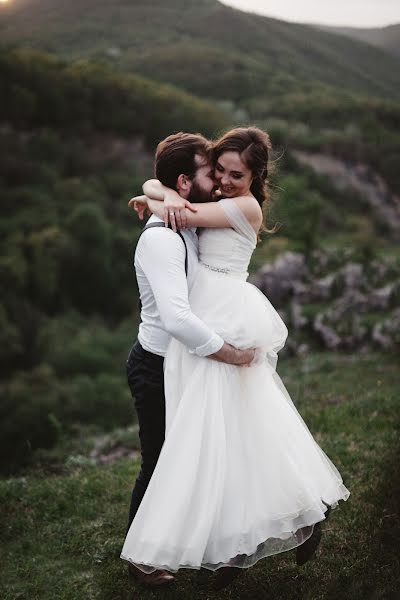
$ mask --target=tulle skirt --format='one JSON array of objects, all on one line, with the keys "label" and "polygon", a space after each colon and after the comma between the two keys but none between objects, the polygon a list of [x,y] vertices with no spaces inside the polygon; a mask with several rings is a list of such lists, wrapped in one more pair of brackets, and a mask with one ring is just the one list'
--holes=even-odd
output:
[{"label": "tulle skirt", "polygon": [[315,441],[296,408],[276,371],[277,353],[284,345],[288,333],[284,322],[265,296],[240,276],[236,278],[201,267],[189,298],[193,311],[226,340],[239,348],[258,347],[256,363],[249,367],[236,367],[192,354],[176,340],[171,341],[165,363],[166,407],[166,438],[155,470],[141,504],[125,540],[121,557],[148,573],[156,569],[165,569],[174,572],[181,568],[216,570],[223,566],[250,567],[261,558],[291,549],[303,543],[312,534],[314,525],[324,519],[327,506],[335,507],[340,499],[347,500],[349,493],[337,469]]}]

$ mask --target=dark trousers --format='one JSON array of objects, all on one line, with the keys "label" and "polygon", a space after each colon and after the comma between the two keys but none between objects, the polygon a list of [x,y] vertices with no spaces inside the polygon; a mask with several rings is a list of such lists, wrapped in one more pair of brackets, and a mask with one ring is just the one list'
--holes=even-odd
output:
[{"label": "dark trousers", "polygon": [[165,436],[165,409],[163,357],[151,353],[143,349],[138,340],[131,349],[127,362],[127,376],[130,389],[135,402],[139,426],[139,433],[141,448],[141,468],[133,488],[129,513],[128,530],[132,523],[146,490],[159,457]]}]

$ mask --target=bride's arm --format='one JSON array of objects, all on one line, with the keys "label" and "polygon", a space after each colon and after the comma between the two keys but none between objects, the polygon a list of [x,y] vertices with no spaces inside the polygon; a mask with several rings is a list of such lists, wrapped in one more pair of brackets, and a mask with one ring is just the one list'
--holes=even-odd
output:
[{"label": "bride's arm", "polygon": [[176,229],[185,229],[187,225],[186,213],[185,208],[194,212],[196,211],[192,204],[187,200],[179,195],[176,191],[164,185],[157,179],[153,179],[145,182],[142,187],[145,195],[149,198],[158,201],[163,201],[165,206],[161,207],[154,204],[149,206],[149,210],[164,220],[166,227],[171,223],[172,228],[176,231]]},{"label": "bride's arm", "polygon": [[144,195],[155,200],[160,201],[164,201],[166,191],[170,189],[165,186],[157,179],[150,179],[145,182],[142,187]]},{"label": "bride's arm", "polygon": [[[223,208],[219,204],[219,202],[211,202],[207,203],[195,203],[191,204],[192,208],[196,209],[196,213],[184,208],[187,227],[228,228],[232,228],[232,224],[229,220]],[[257,234],[262,223],[262,211],[257,201],[252,197],[239,197],[229,200],[236,204]],[[158,202],[148,201],[149,209],[161,218],[168,219],[170,211],[169,198],[168,194],[164,201],[163,209]],[[173,223],[171,224],[174,229]]]},{"label": "bride's arm", "polygon": [[[217,202],[203,203],[191,203],[183,198],[175,191],[162,185],[157,179],[145,181],[143,189],[147,197],[147,206],[149,210],[163,220],[167,227],[170,223],[174,231],[188,227],[231,228],[232,226],[223,209]],[[260,206],[254,198],[248,196],[231,199],[239,208],[257,233],[262,223],[262,212]],[[137,211],[135,202],[144,196],[133,198],[129,201],[130,206],[134,205]]]},{"label": "bride's arm", "polygon": [[[145,211],[155,214],[164,220],[166,228],[171,220],[172,229],[185,229],[187,225],[185,208],[195,212],[197,209],[189,201],[184,199],[175,191],[165,186],[157,179],[147,180],[143,186],[144,195],[135,196],[129,200],[128,206],[134,209],[138,214],[140,220],[143,220]],[[150,199],[154,200],[150,208]],[[168,201],[165,207],[163,200]]]}]

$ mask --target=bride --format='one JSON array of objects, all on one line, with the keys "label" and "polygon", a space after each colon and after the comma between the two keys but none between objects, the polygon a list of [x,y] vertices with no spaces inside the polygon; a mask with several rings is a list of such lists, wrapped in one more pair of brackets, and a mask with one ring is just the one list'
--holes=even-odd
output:
[{"label": "bride", "polygon": [[231,344],[239,348],[257,347],[256,358],[249,368],[236,367],[191,354],[185,346],[173,339],[169,346],[165,361],[166,431],[164,445],[148,488],[126,537],[121,556],[147,574],[159,568],[174,572],[182,568],[238,571],[253,565],[262,558],[297,547],[297,563],[302,564],[311,557],[321,537],[320,524],[341,499],[347,500],[349,493],[337,469],[316,442],[296,409],[276,371],[277,353],[284,345],[289,332],[277,311],[259,290],[247,282],[247,270],[262,222],[262,205],[267,196],[265,184],[271,147],[267,133],[254,127],[233,129],[214,144],[215,176],[223,199],[218,202],[194,205],[193,212],[177,194],[153,180],[144,185],[150,210],[162,218],[172,212],[189,227],[199,227],[199,269],[189,297],[193,312]]}]

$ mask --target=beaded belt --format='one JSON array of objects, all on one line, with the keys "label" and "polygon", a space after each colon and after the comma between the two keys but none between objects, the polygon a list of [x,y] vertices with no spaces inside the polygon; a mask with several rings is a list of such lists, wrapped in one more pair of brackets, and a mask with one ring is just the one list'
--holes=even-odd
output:
[{"label": "beaded belt", "polygon": [[226,274],[230,273],[230,269],[226,268],[222,268],[209,265],[203,262],[200,262],[201,265],[212,271]]}]

